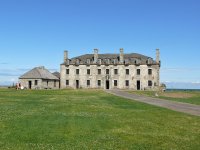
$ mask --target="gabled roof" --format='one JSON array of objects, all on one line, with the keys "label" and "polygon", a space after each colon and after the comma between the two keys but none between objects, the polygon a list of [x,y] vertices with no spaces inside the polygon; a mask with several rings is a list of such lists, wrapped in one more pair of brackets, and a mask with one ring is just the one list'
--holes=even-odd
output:
[{"label": "gabled roof", "polygon": [[22,76],[19,77],[19,79],[46,79],[55,80],[59,80],[58,78],[42,66],[43,67],[36,67],[22,75]]},{"label": "gabled roof", "polygon": [[52,74],[58,78],[60,78],[60,73],[58,72],[53,72]]}]

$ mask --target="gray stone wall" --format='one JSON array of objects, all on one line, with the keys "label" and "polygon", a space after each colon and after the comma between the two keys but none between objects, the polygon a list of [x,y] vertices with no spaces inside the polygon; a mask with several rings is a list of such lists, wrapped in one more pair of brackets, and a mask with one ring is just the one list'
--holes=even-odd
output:
[{"label": "gray stone wall", "polygon": [[[71,65],[67,66],[63,65],[60,66],[61,79],[60,80],[61,84],[61,88],[76,88],[77,81],[75,80],[78,80],[79,84],[79,88],[97,88],[106,89],[106,81],[109,80],[109,88],[112,89],[132,89],[136,90],[137,88],[137,82],[139,79],[140,83],[140,90],[149,89],[156,89],[159,84],[159,65],[138,65],[140,66],[132,65],[123,65],[117,64],[119,65],[77,65],[79,66]],[[129,80],[129,86],[125,86],[125,80]],[[148,69],[152,69],[152,73],[150,76],[148,73]],[[98,80],[102,81],[101,82],[100,88],[97,84]],[[118,74],[114,74],[114,69],[118,69]],[[148,81],[152,81],[152,86],[148,86]],[[106,69],[109,69],[109,75],[106,75]],[[126,69],[129,69],[129,75],[126,75]],[[137,69],[140,69],[140,75],[137,75]],[[87,86],[87,80],[90,80],[90,86]],[[117,80],[117,86],[114,86],[114,80]],[[76,69],[79,69],[79,75],[76,74]],[[90,69],[90,75],[87,74],[87,69]],[[66,79],[67,80],[69,81],[69,85],[67,87],[66,83]],[[99,76],[98,72],[98,69],[101,69],[101,73]],[[69,69],[69,74],[66,74],[66,69]]]},{"label": "gray stone wall", "polygon": [[[51,80],[35,79],[19,79],[19,83],[25,88],[29,89],[29,82],[31,82],[31,89],[59,89],[59,81],[57,80]],[[36,86],[35,82],[36,80],[37,84]],[[53,83],[56,82],[55,84]],[[48,84],[47,82],[48,80]]]}]

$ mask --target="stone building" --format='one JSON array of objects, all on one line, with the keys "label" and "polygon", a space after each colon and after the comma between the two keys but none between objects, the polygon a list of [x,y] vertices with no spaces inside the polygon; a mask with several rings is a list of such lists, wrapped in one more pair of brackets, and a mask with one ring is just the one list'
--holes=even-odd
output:
[{"label": "stone building", "polygon": [[120,49],[120,54],[98,54],[98,49],[94,49],[94,54],[87,54],[83,55],[70,59],[68,57],[68,51],[64,51],[64,62],[60,66],[60,84],[61,88],[89,88],[112,89],[122,89],[145,90],[152,90],[157,89],[160,83],[159,79],[160,65],[160,56],[159,49],[156,50],[156,59],[154,60],[150,57],[135,53],[125,54],[123,49]]},{"label": "stone building", "polygon": [[23,75],[19,77],[19,81],[21,85],[22,86],[27,89],[59,89],[59,78],[54,75],[42,66],[43,67],[38,67],[34,68]]}]

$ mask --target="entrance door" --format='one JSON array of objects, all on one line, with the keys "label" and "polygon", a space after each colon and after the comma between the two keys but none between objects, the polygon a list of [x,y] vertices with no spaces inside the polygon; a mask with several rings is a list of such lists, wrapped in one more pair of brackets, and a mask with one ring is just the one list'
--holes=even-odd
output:
[{"label": "entrance door", "polygon": [[76,80],[76,87],[78,90],[79,86],[79,80]]},{"label": "entrance door", "polygon": [[28,81],[28,88],[31,89],[32,87],[32,81]]},{"label": "entrance door", "polygon": [[140,90],[140,80],[137,80],[137,90]]},{"label": "entrance door", "polygon": [[106,80],[106,89],[109,89],[109,80]]}]

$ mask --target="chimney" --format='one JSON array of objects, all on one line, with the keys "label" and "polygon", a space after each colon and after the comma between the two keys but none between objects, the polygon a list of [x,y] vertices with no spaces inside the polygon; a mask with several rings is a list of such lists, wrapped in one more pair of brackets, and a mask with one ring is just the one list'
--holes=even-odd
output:
[{"label": "chimney", "polygon": [[98,59],[98,49],[94,49],[94,63],[97,63]]},{"label": "chimney", "polygon": [[124,63],[124,52],[123,48],[120,48],[120,63]]},{"label": "chimney", "polygon": [[64,52],[64,62],[67,62],[68,58],[68,51],[66,49]]},{"label": "chimney", "polygon": [[156,63],[160,63],[160,53],[159,49],[156,49]]}]

